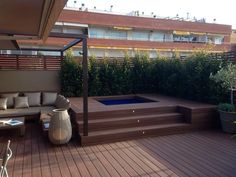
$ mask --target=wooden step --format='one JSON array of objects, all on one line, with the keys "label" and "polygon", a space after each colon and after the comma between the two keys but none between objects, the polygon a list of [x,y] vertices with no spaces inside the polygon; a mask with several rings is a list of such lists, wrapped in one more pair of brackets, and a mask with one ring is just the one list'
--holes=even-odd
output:
[{"label": "wooden step", "polygon": [[[105,111],[93,112],[89,112],[88,116],[89,118],[89,120],[96,119],[100,119],[115,118],[132,116],[147,115],[153,114],[157,114],[170,113],[177,112],[177,106],[161,106],[163,107],[147,108],[143,108],[129,109],[119,110]],[[79,113],[77,116],[79,121],[83,119],[83,113]]]},{"label": "wooden step", "polygon": [[[113,118],[107,119],[109,118],[103,119],[97,119],[89,120],[88,125],[88,127],[89,131],[106,130],[114,129],[119,128],[136,127],[145,126],[149,125],[162,124],[179,123],[184,121],[184,118],[182,114],[178,113],[167,113],[163,114],[145,115],[127,117]],[[77,121],[79,128],[80,132],[84,131],[83,130],[83,121]]]},{"label": "wooden step", "polygon": [[90,132],[88,136],[81,136],[81,144],[82,146],[98,144],[113,142],[132,139],[145,137],[150,136],[157,136],[174,134],[179,133],[184,133],[190,130],[191,129],[191,125],[190,124],[182,123],[174,123],[176,124],[171,124],[155,125],[139,127],[125,128],[111,130],[107,130],[97,131]]}]

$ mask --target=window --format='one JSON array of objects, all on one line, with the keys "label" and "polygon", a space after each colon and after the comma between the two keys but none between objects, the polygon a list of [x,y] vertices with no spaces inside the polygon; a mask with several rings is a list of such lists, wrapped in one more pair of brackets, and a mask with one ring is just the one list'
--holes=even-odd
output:
[{"label": "window", "polygon": [[157,58],[158,56],[158,55],[157,51],[153,51],[155,50],[149,52],[149,57],[152,58]]},{"label": "window", "polygon": [[224,40],[224,37],[223,36],[219,36],[209,35],[208,37],[207,35],[207,40],[209,43],[218,44],[222,44]]},{"label": "window", "polygon": [[153,32],[151,35],[151,36],[150,40],[153,41],[158,41],[163,42],[165,38],[165,34],[161,32]]},{"label": "window", "polygon": [[206,43],[207,39],[205,35],[190,35],[189,37],[189,41],[195,43],[195,42],[200,43]]},{"label": "window", "polygon": [[73,28],[65,27],[63,29],[63,33],[77,34],[83,34],[82,30],[80,29]]},{"label": "window", "polygon": [[107,38],[112,39],[127,39],[127,32],[126,31],[122,31],[116,30],[110,29],[112,30],[109,30],[107,34]]},{"label": "window", "polygon": [[1,54],[11,54],[11,51],[9,50],[1,50]]},{"label": "window", "polygon": [[52,28],[52,32],[62,33],[62,26],[55,26]]},{"label": "window", "polygon": [[165,34],[164,39],[166,42],[173,42],[173,34]]},{"label": "window", "polygon": [[120,58],[122,57],[123,59],[124,55],[124,52],[121,50],[112,49],[108,50],[108,53],[109,57]]},{"label": "window", "polygon": [[106,33],[105,29],[99,28],[90,28],[89,31],[89,37],[94,38],[105,38],[105,33]]},{"label": "window", "polygon": [[146,32],[133,31],[132,34],[132,38],[133,40],[137,40],[148,41],[149,39],[149,32],[148,31]]},{"label": "window", "polygon": [[165,51],[161,51],[160,53],[159,51],[159,56],[162,57],[171,58],[173,56],[172,52]]},{"label": "window", "polygon": [[176,35],[174,34],[173,36],[174,42],[189,42],[189,36],[187,35]]},{"label": "window", "polygon": [[99,58],[103,58],[105,56],[105,52],[104,49],[99,49],[91,48],[93,49],[89,49],[88,54],[90,56],[94,56]]},{"label": "window", "polygon": [[216,36],[215,39],[215,44],[222,44],[223,43],[223,39],[225,39],[221,36]]}]

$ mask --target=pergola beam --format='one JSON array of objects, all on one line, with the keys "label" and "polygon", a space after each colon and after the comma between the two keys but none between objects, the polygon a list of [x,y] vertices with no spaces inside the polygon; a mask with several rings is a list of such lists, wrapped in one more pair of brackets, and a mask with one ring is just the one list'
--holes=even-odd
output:
[{"label": "pergola beam", "polygon": [[62,49],[63,52],[67,50],[77,44],[81,42],[83,39],[79,38],[75,40],[70,43],[64,47]]},{"label": "pergola beam", "polygon": [[49,37],[53,37],[64,38],[71,38],[78,39],[78,38],[82,39],[87,38],[87,35],[83,34],[79,34],[65,33],[61,33],[51,32],[49,35]]}]

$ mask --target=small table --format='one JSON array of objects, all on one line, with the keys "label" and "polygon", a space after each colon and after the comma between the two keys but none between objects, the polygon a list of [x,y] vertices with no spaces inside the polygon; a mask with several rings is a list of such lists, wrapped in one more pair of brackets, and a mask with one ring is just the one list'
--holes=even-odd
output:
[{"label": "small table", "polygon": [[24,136],[25,134],[25,118],[23,117],[16,117],[12,118],[1,118],[0,121],[0,130],[7,129],[18,129],[20,134],[20,136]]},{"label": "small table", "polygon": [[43,134],[47,136],[49,128],[51,118],[52,114],[52,113],[45,112],[41,112],[40,120],[42,128]]},{"label": "small table", "polygon": [[42,121],[42,130],[45,132],[47,132],[49,128],[50,122],[51,121]]}]

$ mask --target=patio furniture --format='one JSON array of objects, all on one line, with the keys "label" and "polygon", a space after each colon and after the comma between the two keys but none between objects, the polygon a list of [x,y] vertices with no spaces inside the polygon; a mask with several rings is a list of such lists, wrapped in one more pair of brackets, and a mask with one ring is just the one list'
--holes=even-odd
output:
[{"label": "patio furniture", "polygon": [[42,132],[45,137],[48,136],[48,133],[50,122],[52,115],[51,113],[45,113],[41,112],[41,117],[40,121],[42,129]]},{"label": "patio furniture", "polygon": [[[69,100],[64,97],[65,96],[60,95],[55,92],[24,92],[20,93],[13,93],[9,94],[3,93],[5,94],[0,94],[0,98],[4,98],[6,97],[10,98],[12,104],[7,103],[12,106],[7,106],[7,109],[3,110],[0,109],[0,121],[2,118],[19,117],[25,117],[25,119],[37,119],[41,116],[41,112],[48,113],[52,113],[52,110],[58,108],[63,108],[68,109],[70,108],[70,104]],[[28,106],[30,107],[23,106],[19,108],[19,105],[16,105],[17,108],[15,108],[14,101],[14,99],[18,97],[18,95],[23,96],[28,98]],[[22,102],[20,105],[23,105]]]},{"label": "patio furniture", "polygon": [[54,144],[63,144],[67,143],[71,139],[72,133],[72,129],[70,119],[70,117],[66,109],[55,109],[54,111],[53,109],[53,114],[51,120],[50,119],[49,131],[48,133],[50,141]]},{"label": "patio furniture", "polygon": [[0,172],[0,177],[8,177],[7,166],[7,164],[9,160],[12,156],[12,150],[10,148],[10,141],[9,139],[6,147],[5,152],[3,156],[3,159],[1,159],[2,161]]},{"label": "patio furniture", "polygon": [[20,136],[24,136],[25,132],[25,118],[23,117],[16,117],[12,118],[6,118],[0,119],[0,130],[13,129],[18,129],[19,131]]}]

